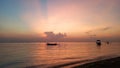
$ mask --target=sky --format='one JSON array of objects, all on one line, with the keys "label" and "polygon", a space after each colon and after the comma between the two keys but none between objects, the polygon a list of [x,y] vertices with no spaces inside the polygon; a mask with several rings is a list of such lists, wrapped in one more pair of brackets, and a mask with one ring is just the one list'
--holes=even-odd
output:
[{"label": "sky", "polygon": [[24,42],[28,41],[30,42],[35,41],[39,42],[37,41],[93,41],[97,39],[100,39],[106,41],[120,41],[120,27],[119,29],[120,21],[120,8],[119,3],[120,5],[120,0],[0,0],[0,42],[20,42],[20,41]]}]

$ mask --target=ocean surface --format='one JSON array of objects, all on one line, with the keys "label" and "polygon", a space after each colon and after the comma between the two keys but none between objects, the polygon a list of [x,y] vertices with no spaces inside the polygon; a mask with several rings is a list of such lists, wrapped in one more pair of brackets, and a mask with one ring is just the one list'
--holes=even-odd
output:
[{"label": "ocean surface", "polygon": [[80,64],[94,60],[100,60],[100,59],[113,57],[120,56],[120,43],[118,42],[113,42],[109,44],[107,44],[103,42],[101,46],[97,46],[95,42],[58,42],[59,45],[53,46],[52,45],[50,46],[46,45],[46,43],[42,43],[42,42],[40,43],[0,43],[0,68],[40,68],[55,67],[59,67],[68,68],[73,65]]}]

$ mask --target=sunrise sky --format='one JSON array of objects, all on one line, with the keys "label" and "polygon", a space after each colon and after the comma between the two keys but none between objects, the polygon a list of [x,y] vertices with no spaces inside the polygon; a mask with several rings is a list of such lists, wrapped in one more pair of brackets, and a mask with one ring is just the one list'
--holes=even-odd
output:
[{"label": "sunrise sky", "polygon": [[49,40],[47,41],[53,40],[51,41],[56,41],[56,37],[58,41],[89,41],[97,39],[107,40],[116,41],[120,41],[120,0],[0,0],[0,42],[11,41],[44,41]]}]

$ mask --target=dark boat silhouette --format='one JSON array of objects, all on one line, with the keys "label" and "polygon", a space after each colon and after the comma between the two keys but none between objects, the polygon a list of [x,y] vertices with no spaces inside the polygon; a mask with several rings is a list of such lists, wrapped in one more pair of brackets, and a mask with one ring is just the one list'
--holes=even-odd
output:
[{"label": "dark boat silhouette", "polygon": [[47,45],[59,45],[56,43],[47,43]]},{"label": "dark boat silhouette", "polygon": [[97,45],[101,45],[101,40],[97,40],[96,43]]},{"label": "dark boat silhouette", "polygon": [[109,41],[105,42],[108,44],[109,44]]}]

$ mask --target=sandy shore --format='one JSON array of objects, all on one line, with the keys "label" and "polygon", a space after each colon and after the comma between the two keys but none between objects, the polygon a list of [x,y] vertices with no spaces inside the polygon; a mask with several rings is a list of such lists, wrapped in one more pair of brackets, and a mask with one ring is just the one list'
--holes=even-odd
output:
[{"label": "sandy shore", "polygon": [[[29,66],[24,68],[120,68],[120,57],[115,57],[117,58],[104,59],[96,61],[93,61],[93,59],[92,59],[81,61],[70,62],[68,63],[62,64],[58,65],[60,64],[53,66],[49,66],[51,67],[47,66],[48,67],[44,66],[46,67],[41,67],[41,65],[33,66]],[[83,63],[86,62],[88,63],[82,64],[80,63]],[[91,61],[91,62],[88,61]],[[77,65],[76,66],[76,64],[77,64]],[[71,66],[72,65],[74,66]]]},{"label": "sandy shore", "polygon": [[103,60],[90,63],[85,64],[78,66],[72,67],[75,68],[120,68],[120,57],[115,57],[117,58],[114,58]]}]

